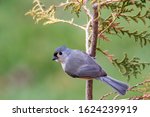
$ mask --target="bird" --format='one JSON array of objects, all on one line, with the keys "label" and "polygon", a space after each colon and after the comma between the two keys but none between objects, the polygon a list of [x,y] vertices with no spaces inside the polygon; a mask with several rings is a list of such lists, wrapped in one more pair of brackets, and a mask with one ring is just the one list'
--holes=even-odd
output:
[{"label": "bird", "polygon": [[79,78],[88,80],[92,80],[94,79],[99,80],[107,84],[112,87],[115,91],[116,93],[117,91],[119,95],[125,95],[129,87],[127,84],[113,78],[107,75],[107,74],[102,68],[99,64],[97,64],[96,60],[89,55],[85,52],[76,49],[72,49],[65,47],[67,46],[61,46],[57,48],[56,48],[54,52],[52,60],[57,61],[55,62],[61,63],[62,68],[66,74],[67,73],[70,76],[74,78]]}]

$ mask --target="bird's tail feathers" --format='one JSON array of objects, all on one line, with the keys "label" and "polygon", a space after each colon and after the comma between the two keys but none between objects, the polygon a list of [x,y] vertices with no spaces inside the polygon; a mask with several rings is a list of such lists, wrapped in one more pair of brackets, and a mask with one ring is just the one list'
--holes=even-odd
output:
[{"label": "bird's tail feathers", "polygon": [[119,93],[119,94],[124,95],[125,95],[128,88],[128,85],[122,82],[112,78],[109,76],[103,76],[105,77],[101,77],[97,78],[97,79],[102,81],[109,85]]}]

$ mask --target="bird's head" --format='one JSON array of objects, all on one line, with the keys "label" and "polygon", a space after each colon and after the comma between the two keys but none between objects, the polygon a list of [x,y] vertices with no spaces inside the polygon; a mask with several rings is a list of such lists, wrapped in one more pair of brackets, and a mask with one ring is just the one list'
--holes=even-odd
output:
[{"label": "bird's head", "polygon": [[61,46],[57,48],[56,49],[53,55],[53,59],[51,59],[57,61],[55,62],[60,62],[61,63],[65,62],[65,61],[69,55],[71,51],[71,49],[65,47],[65,46]]}]

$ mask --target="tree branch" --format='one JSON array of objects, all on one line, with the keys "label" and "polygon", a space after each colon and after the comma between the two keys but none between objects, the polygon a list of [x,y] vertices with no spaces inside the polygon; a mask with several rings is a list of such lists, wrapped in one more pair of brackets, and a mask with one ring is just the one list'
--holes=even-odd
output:
[{"label": "tree branch", "polygon": [[[93,6],[93,10],[92,25],[92,37],[91,42],[90,49],[87,49],[87,51],[90,56],[95,57],[96,55],[96,49],[97,43],[98,29],[98,4],[97,6],[94,2]],[[93,80],[87,80],[86,83],[86,99],[88,100],[92,100],[93,98]]]},{"label": "tree branch", "polygon": [[95,57],[96,55],[96,49],[97,43],[98,29],[98,14],[99,16],[98,11],[98,7],[95,3],[93,6],[94,15],[93,13],[92,26],[92,37],[90,49],[90,53],[89,51],[90,56]]}]

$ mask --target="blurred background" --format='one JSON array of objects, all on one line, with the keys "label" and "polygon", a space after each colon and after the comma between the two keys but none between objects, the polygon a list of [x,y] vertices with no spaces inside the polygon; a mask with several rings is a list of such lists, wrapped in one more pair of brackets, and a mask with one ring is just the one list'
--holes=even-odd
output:
[{"label": "blurred background", "polygon": [[[0,0],[0,99],[46,99],[50,100],[59,99],[84,99],[85,95],[85,80],[74,79],[65,74],[62,70],[61,66],[57,63],[52,61],[52,56],[55,48],[62,45],[66,45],[67,47],[76,49],[85,50],[85,36],[84,31],[70,25],[61,23],[43,26],[42,23],[36,24],[32,19],[32,17],[24,15],[28,10],[32,8],[32,0]],[[135,41],[127,36],[123,36],[122,39],[117,36],[110,36],[111,42],[101,42],[100,46],[104,50],[108,50],[118,58],[122,59],[124,54],[126,51],[131,59],[134,56],[140,57],[142,62],[150,62],[150,47],[148,44],[146,47],[140,48],[140,45],[134,42]],[[97,61],[105,70],[108,74],[117,79],[122,81],[127,82],[127,78],[121,75],[117,68],[113,66],[105,56],[99,52],[97,52]],[[98,81],[94,81],[94,99],[99,99],[103,95],[113,90],[110,87]],[[133,77],[128,83],[131,86],[143,81],[149,77],[150,73],[150,68],[145,69],[140,76],[139,74],[137,79]],[[57,15],[66,19],[71,19],[70,12],[60,11]],[[82,24],[86,24],[86,18],[82,13],[80,19],[74,16],[76,23]],[[141,31],[144,27],[141,21],[138,25],[134,23],[131,25],[133,30],[139,28]],[[53,0],[44,0],[45,4],[47,1],[47,5],[55,3],[57,1]],[[133,93],[129,92],[124,98],[130,95],[134,95]]]}]

